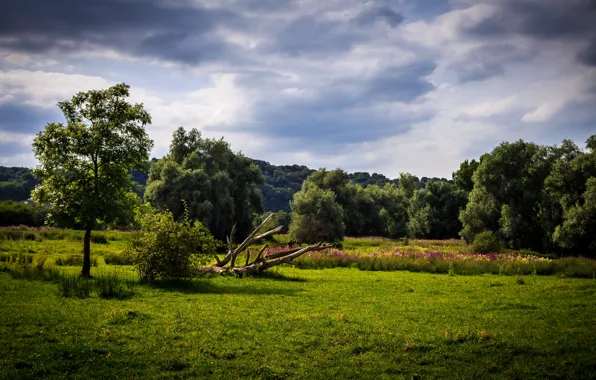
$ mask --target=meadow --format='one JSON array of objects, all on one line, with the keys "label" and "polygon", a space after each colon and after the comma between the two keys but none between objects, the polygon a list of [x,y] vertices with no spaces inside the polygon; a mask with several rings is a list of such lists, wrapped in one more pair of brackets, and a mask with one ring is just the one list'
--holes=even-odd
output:
[{"label": "meadow", "polygon": [[[393,241],[379,238],[347,239],[340,248],[322,254],[318,265],[315,256],[301,258],[295,267],[283,267],[258,277],[212,277],[181,281],[162,281],[140,286],[133,268],[121,256],[131,235],[126,232],[99,232],[91,250],[95,261],[92,280],[78,279],[82,234],[72,230],[0,230],[0,378],[271,378],[572,378],[583,379],[596,377],[596,279],[590,273],[593,261],[577,259],[566,267],[575,269],[542,276],[539,269],[478,273],[482,268],[459,273],[455,264],[443,271],[436,269],[440,261],[465,262],[465,246],[459,241]],[[363,261],[398,252],[421,262],[408,268],[360,268],[353,263],[332,266],[329,262],[335,256],[353,256]],[[553,262],[572,259],[553,259],[528,252],[504,252],[499,260]],[[90,287],[85,294],[63,292],[81,286],[67,283],[74,278]],[[270,246],[286,244],[283,238]],[[436,260],[430,267],[424,261]]]}]

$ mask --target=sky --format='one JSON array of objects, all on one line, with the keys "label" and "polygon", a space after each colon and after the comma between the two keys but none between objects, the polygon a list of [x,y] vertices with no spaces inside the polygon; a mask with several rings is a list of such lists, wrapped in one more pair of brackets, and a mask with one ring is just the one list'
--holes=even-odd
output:
[{"label": "sky", "polygon": [[105,88],[124,82],[131,86],[131,102],[142,102],[154,121],[146,129],[155,142],[153,157],[166,155],[173,131],[180,126],[200,129],[205,137],[226,139],[237,152],[278,165],[291,164],[381,173],[392,178],[405,171],[421,176],[449,178],[463,160],[477,158],[502,142],[521,139],[552,145],[569,138],[583,148],[585,140],[596,131],[596,0],[218,0],[3,0],[0,13],[0,166],[36,166],[31,146],[32,139],[47,123],[64,121],[56,102],[67,100],[77,92]]}]

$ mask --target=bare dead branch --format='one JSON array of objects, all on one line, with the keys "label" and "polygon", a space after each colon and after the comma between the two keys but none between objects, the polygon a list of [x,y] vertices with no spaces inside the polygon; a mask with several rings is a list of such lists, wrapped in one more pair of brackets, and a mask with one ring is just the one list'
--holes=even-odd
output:
[{"label": "bare dead branch", "polygon": [[[221,261],[217,255],[215,255],[217,263],[206,267],[201,268],[197,271],[202,274],[225,274],[229,273],[242,274],[253,274],[284,263],[296,264],[295,259],[306,253],[314,251],[320,251],[331,247],[331,245],[320,242],[316,244],[303,247],[293,248],[270,254],[264,254],[267,248],[266,244],[260,249],[253,262],[250,264],[251,253],[248,247],[262,239],[280,232],[283,226],[279,226],[271,230],[261,234],[257,234],[271,218],[274,214],[270,214],[237,248],[233,249],[233,235],[235,232],[235,224],[230,235],[227,239],[229,250],[225,257]],[[236,267],[236,259],[242,252],[246,252],[246,260],[244,265]]]}]

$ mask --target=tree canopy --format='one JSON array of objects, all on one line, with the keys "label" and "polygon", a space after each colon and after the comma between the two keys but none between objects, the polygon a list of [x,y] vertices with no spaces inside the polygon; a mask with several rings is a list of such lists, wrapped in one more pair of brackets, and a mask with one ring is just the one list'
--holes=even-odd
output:
[{"label": "tree canopy", "polygon": [[219,140],[204,138],[196,128],[189,131],[179,128],[174,132],[169,154],[152,165],[144,198],[159,210],[170,210],[176,220],[182,220],[184,213],[184,202],[187,203],[190,218],[198,220],[207,227],[217,239],[224,240],[236,223],[236,239],[242,239],[252,230],[252,215],[263,211],[261,194],[255,186],[264,184],[264,180],[260,170],[251,159],[232,151],[228,143],[221,139]]},{"label": "tree canopy", "polygon": [[118,84],[106,90],[97,90],[76,93],[70,101],[59,102],[58,106],[64,114],[67,123],[50,123],[35,138],[33,144],[34,152],[39,164],[34,173],[42,182],[32,193],[34,200],[48,206],[48,220],[52,223],[63,226],[77,226],[85,228],[83,276],[90,276],[90,243],[91,231],[100,223],[110,223],[122,218],[132,216],[129,212],[136,203],[136,195],[132,192],[133,186],[129,171],[148,160],[153,143],[145,131],[145,126],[151,122],[151,117],[141,104],[128,104],[129,86],[125,84]]}]

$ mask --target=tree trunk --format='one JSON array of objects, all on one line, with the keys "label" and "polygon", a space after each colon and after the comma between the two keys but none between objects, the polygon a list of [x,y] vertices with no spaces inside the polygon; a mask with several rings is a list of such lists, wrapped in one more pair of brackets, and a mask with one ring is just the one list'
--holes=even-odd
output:
[{"label": "tree trunk", "polygon": [[281,252],[271,253],[266,253],[267,245],[263,246],[252,263],[250,261],[251,255],[247,252],[246,263],[242,266],[235,266],[236,258],[251,245],[264,238],[280,232],[283,227],[279,226],[262,234],[257,234],[272,216],[271,214],[236,248],[234,248],[232,239],[234,232],[234,227],[227,240],[229,250],[225,257],[221,260],[215,255],[217,263],[206,267],[198,268],[198,273],[203,274],[255,274],[277,265],[286,264],[292,264],[293,260],[306,253],[310,252],[323,250],[331,247],[332,245],[320,243],[303,247],[288,249]]},{"label": "tree trunk", "polygon": [[81,275],[84,277],[91,277],[90,272],[91,265],[90,254],[90,242],[92,229],[90,226],[86,228],[84,238],[83,262],[83,266]]}]

